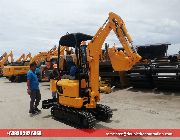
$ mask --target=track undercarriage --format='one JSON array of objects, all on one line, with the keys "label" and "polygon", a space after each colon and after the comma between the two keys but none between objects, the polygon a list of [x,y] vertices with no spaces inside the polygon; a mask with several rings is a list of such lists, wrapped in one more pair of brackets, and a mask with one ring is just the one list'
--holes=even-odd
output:
[{"label": "track undercarriage", "polygon": [[58,120],[64,123],[77,128],[94,128],[96,123],[96,120],[103,121],[109,121],[113,114],[111,109],[108,106],[100,104],[97,104],[96,108],[92,109],[81,109],[69,107],[58,104],[57,104],[56,100],[50,99],[46,100],[45,99],[42,103],[42,108],[45,109],[51,108],[51,114],[53,118]]}]

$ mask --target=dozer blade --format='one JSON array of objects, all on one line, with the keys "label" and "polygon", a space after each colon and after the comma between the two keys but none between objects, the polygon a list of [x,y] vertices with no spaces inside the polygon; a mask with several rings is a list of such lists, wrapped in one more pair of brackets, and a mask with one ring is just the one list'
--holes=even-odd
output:
[{"label": "dozer blade", "polygon": [[52,107],[57,104],[57,99],[50,99],[46,100],[43,100],[42,103],[42,109],[48,109]]}]

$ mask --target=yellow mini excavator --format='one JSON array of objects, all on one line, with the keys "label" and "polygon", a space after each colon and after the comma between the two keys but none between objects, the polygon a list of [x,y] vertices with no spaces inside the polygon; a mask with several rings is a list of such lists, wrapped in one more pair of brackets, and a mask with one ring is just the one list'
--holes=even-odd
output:
[{"label": "yellow mini excavator", "polygon": [[[108,51],[111,62],[114,70],[119,71],[126,71],[132,68],[133,65],[138,62],[142,58],[137,53],[134,47],[133,48],[132,40],[126,29],[125,25],[123,21],[119,16],[110,11],[108,19],[103,25],[97,32],[94,37],[85,34],[79,33],[68,34],[64,36],[62,36],[59,42],[59,51],[61,46],[67,46],[75,48],[75,52],[77,59],[76,66],[77,64],[75,78],[74,80],[66,79],[61,79],[57,81],[56,85],[58,94],[57,99],[50,99],[42,101],[42,108],[45,109],[51,108],[51,116],[71,125],[82,128],[94,128],[96,120],[107,121],[112,117],[112,110],[108,106],[100,104],[96,104],[100,101],[99,86],[99,61],[101,53],[102,46],[106,38],[112,29],[113,30],[123,47],[125,51],[119,51],[114,48],[109,48]],[[82,48],[80,45],[82,41],[86,41],[90,40],[87,46]],[[74,65],[70,71],[75,69]]]}]

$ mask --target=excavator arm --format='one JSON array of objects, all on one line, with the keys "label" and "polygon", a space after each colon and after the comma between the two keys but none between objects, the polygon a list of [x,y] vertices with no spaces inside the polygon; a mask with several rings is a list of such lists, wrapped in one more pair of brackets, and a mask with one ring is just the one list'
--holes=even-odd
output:
[{"label": "excavator arm", "polygon": [[0,62],[5,56],[6,58],[7,53],[6,52],[0,57]]},{"label": "excavator arm", "polygon": [[[58,55],[58,51],[55,47],[54,49],[49,50],[51,51],[45,52],[41,52],[33,57],[30,62],[30,63],[35,62],[39,62],[45,60],[49,61],[52,56],[57,56]],[[60,54],[63,55],[64,54],[64,50],[67,48],[64,46],[62,48],[61,46]]]},{"label": "excavator arm", "polygon": [[89,43],[87,49],[87,59],[89,63],[89,68],[90,70],[89,75],[91,91],[90,92],[90,103],[85,107],[90,108],[94,108],[96,105],[97,101],[101,100],[100,99],[99,94],[99,61],[102,50],[102,46],[106,38],[112,30],[113,30],[122,45],[124,49],[124,51],[119,51],[114,48],[109,48],[108,51],[109,56],[113,67],[115,71],[126,71],[132,68],[133,65],[138,62],[141,58],[142,57],[138,55],[133,46],[133,42],[129,34],[128,33],[124,23],[122,19],[116,14],[112,12],[109,13],[109,18],[97,32],[94,37]]},{"label": "excavator arm", "polygon": [[25,54],[23,53],[16,61],[16,62],[20,62],[24,60],[25,58]]},{"label": "excavator arm", "polygon": [[51,56],[52,56],[57,52],[57,48],[55,45],[54,47],[49,50],[50,51],[44,52],[40,52],[36,55],[33,57],[32,58],[30,61],[30,63],[34,62],[38,62],[42,61],[49,60]]},{"label": "excavator arm", "polygon": [[[64,55],[64,51],[69,49],[67,48],[69,47],[64,46],[61,46],[60,51],[60,55]],[[56,49],[53,53],[54,56],[58,56],[58,49]]]},{"label": "excavator arm", "polygon": [[3,58],[0,62],[0,68],[2,69],[3,68],[5,63],[7,62],[9,57],[11,58],[11,62],[13,62],[14,61],[13,56],[12,50],[10,53]]},{"label": "excavator arm", "polygon": [[24,59],[24,61],[27,61],[28,59],[31,60],[32,58],[31,53],[29,52]]},{"label": "excavator arm", "polygon": [[39,62],[45,60],[49,57],[50,54],[47,52],[40,52],[40,53],[36,55],[31,59],[30,63],[35,62]]},{"label": "excavator arm", "polygon": [[53,53],[58,50],[57,49],[57,48],[55,44],[55,46],[49,50],[49,53]]}]

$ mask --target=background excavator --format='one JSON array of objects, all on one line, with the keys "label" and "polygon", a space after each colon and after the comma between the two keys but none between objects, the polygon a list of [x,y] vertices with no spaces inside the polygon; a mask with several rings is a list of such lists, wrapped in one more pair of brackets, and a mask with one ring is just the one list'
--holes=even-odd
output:
[{"label": "background excavator", "polygon": [[[3,76],[3,69],[5,65],[9,65],[8,64],[13,62],[14,61],[13,57],[13,53],[12,50],[9,54],[5,55],[4,56],[1,60],[0,63],[0,76]],[[10,61],[8,60],[9,58],[10,56]]]},{"label": "background excavator", "polygon": [[[59,51],[61,46],[65,46],[74,47],[77,61],[75,62],[77,67],[76,75],[74,80],[64,79],[58,80],[56,84],[58,94],[57,99],[50,99],[42,101],[42,108],[45,109],[51,108],[51,114],[53,117],[80,128],[93,128],[95,125],[95,120],[108,121],[112,116],[112,110],[108,106],[96,103],[100,101],[99,86],[99,62],[102,50],[102,46],[106,38],[112,29],[113,30],[123,47],[125,51],[119,51],[114,48],[109,48],[108,53],[113,67],[115,71],[126,71],[132,68],[132,66],[138,62],[142,58],[136,52],[135,48],[133,47],[132,40],[126,29],[125,25],[123,21],[119,16],[114,13],[110,12],[108,19],[103,25],[97,32],[94,37],[84,34],[80,33],[70,34],[62,36],[59,42]],[[90,40],[87,46],[80,46],[80,42]],[[60,62],[59,58],[59,57],[57,62]],[[60,54],[58,52],[58,57]]]},{"label": "background excavator", "polygon": [[[3,71],[3,76],[4,76],[10,80],[12,82],[16,82],[14,81],[18,82],[23,81],[25,77],[24,78],[23,72],[27,69],[25,68],[29,65],[31,58],[32,60],[32,58],[30,51],[27,55],[23,54],[14,62],[11,63],[6,66],[4,66]],[[18,76],[21,74],[22,74],[22,76]]]},{"label": "background excavator", "polygon": [[[40,65],[39,70],[40,68],[39,79],[41,81],[49,81],[50,79],[50,75],[53,69],[53,64],[57,63],[57,60],[58,50],[56,46],[52,48],[49,52],[50,53],[54,54],[50,56],[49,55],[48,59],[47,59],[45,64]],[[63,57],[64,55],[64,53],[67,48],[68,47],[63,46],[60,51],[60,53]]]},{"label": "background excavator", "polygon": [[[44,52],[40,52],[36,55],[33,57],[32,58],[30,52],[26,57],[24,62],[23,60],[23,63],[16,64],[8,66],[5,66],[3,69],[3,76],[7,77],[11,82],[21,82],[26,81],[26,75],[29,69],[29,64],[33,62],[36,62],[38,67],[39,67],[44,64],[48,61],[49,61],[52,56],[57,55],[57,52],[59,52],[55,49],[51,49],[50,51]],[[39,71],[41,72],[37,73],[39,80],[42,81],[43,77],[43,71]],[[29,60],[29,61],[26,60],[30,59]],[[63,51],[63,48],[62,49]]]}]

